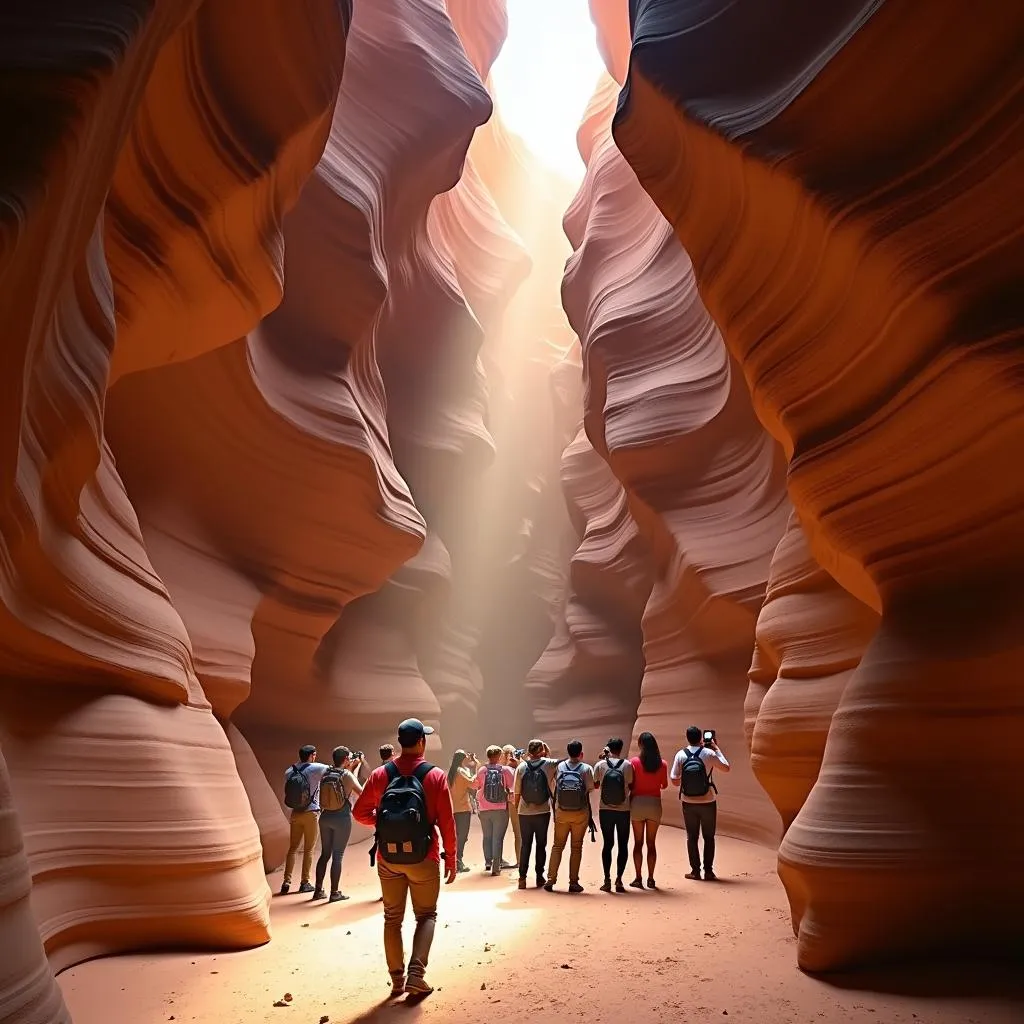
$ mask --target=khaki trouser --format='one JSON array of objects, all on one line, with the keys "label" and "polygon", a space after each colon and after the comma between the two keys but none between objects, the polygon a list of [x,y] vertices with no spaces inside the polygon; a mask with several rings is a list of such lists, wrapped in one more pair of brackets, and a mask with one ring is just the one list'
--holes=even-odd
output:
[{"label": "khaki trouser", "polygon": [[510,821],[514,836],[515,859],[517,866],[521,858],[521,834],[519,816],[518,810],[514,802],[510,801],[509,807],[510,817]]},{"label": "khaki trouser", "polygon": [[411,900],[416,923],[409,965],[410,975],[422,975],[425,971],[432,942],[436,917],[436,909],[440,888],[440,864],[429,858],[420,863],[404,865],[386,863],[378,855],[377,866],[384,906],[384,947],[388,969],[395,978],[404,973],[405,967],[402,927],[408,894]]},{"label": "khaki trouser", "polygon": [[576,811],[564,811],[556,808],[554,823],[554,835],[547,873],[547,882],[552,883],[556,882],[563,851],[567,841],[571,835],[571,846],[569,868],[569,878],[570,884],[578,883],[584,843],[591,815],[587,809]]},{"label": "khaki trouser", "polygon": [[290,841],[285,863],[283,883],[290,884],[296,855],[300,844],[304,844],[303,851],[301,882],[309,883],[314,849],[318,834],[318,811],[306,811],[293,811],[290,820]]}]

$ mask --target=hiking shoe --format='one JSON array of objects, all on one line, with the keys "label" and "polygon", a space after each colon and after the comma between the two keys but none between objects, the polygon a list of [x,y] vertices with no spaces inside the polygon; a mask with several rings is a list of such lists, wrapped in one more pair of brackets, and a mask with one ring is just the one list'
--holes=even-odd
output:
[{"label": "hiking shoe", "polygon": [[537,874],[536,879],[536,887],[541,888],[545,886],[546,882],[545,876],[542,874]]},{"label": "hiking shoe", "polygon": [[548,892],[552,892],[554,890],[555,882],[553,881],[548,881],[543,884],[543,889]]},{"label": "hiking shoe", "polygon": [[701,876],[699,872],[689,871],[684,877],[691,880],[701,880]]},{"label": "hiking shoe", "polygon": [[626,889],[621,878],[616,880],[615,885],[615,892],[620,893],[625,893]]},{"label": "hiking shoe", "polygon": [[468,873],[471,869],[463,863],[459,863],[457,869],[459,873]]},{"label": "hiking shoe", "polygon": [[630,887],[638,889],[643,889],[644,887],[643,882],[641,878],[636,878],[629,883]]},{"label": "hiking shoe", "polygon": [[718,881],[716,874],[712,871],[706,869],[704,875],[704,880],[713,882]]},{"label": "hiking shoe", "polygon": [[500,870],[510,870],[518,867],[518,865],[507,862],[503,860],[500,863]]},{"label": "hiking shoe", "polygon": [[278,894],[282,896],[289,894],[290,890],[290,883],[286,882],[282,884]]},{"label": "hiking shoe", "polygon": [[329,902],[332,903],[347,900],[351,898],[339,891],[332,891],[330,895]]},{"label": "hiking shoe", "polygon": [[571,893],[580,893],[584,892],[584,887],[578,883],[570,883],[567,890]]},{"label": "hiking shoe", "polygon": [[325,891],[321,889],[316,889],[312,897],[312,901],[322,900],[327,898]]},{"label": "hiking shoe", "polygon": [[606,879],[600,887],[600,891],[607,892],[611,892],[612,888],[610,879]]},{"label": "hiking shoe", "polygon": [[525,878],[518,878],[518,890],[525,890],[527,887],[527,883]]},{"label": "hiking shoe", "polygon": [[647,878],[647,888],[653,890],[658,889],[653,878]]},{"label": "hiking shoe", "polygon": [[415,974],[409,974],[405,987],[405,992],[410,995],[419,996],[425,996],[430,995],[433,991],[433,987],[428,983],[423,975]]},{"label": "hiking shoe", "polygon": [[298,893],[303,894],[310,893],[314,893],[314,887],[311,883],[307,882],[302,882],[298,890]]},{"label": "hiking shoe", "polygon": [[495,865],[492,869],[490,873],[492,877],[500,876],[501,872],[501,868],[499,865]]},{"label": "hiking shoe", "polygon": [[489,862],[485,862],[484,869],[485,874],[490,872],[492,867],[491,862],[487,861]]}]

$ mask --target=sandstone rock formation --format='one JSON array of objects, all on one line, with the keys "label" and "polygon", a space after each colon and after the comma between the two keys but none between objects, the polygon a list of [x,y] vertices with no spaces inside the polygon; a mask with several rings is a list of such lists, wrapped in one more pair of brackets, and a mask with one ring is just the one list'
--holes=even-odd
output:
[{"label": "sandstone rock formation", "polygon": [[838,700],[817,781],[788,830],[780,851],[780,873],[790,896],[802,967],[823,970],[932,951],[962,951],[962,921],[970,920],[975,955],[1019,944],[1024,913],[1024,829],[979,829],[968,854],[951,835],[950,788],[936,782],[936,757],[958,741],[982,742],[990,760],[969,798],[975,820],[1016,822],[1024,813],[1017,738],[1024,709],[1018,683],[1024,663],[1024,609],[1017,584],[1024,562],[1024,482],[1018,458],[1024,435],[1021,328],[1020,90],[1024,10],[993,4],[982,18],[962,4],[853,0],[817,6],[747,2],[664,4],[640,0],[635,9],[630,81],[615,126],[616,141],[692,256],[701,294],[748,382],[759,417],[788,454],[790,491],[814,557],[847,592],[881,613],[880,625]]},{"label": "sandstone rock formation", "polygon": [[[714,727],[733,765],[720,811],[722,831],[774,843],[779,821],[750,772],[743,733],[743,705],[757,613],[763,600],[771,554],[783,531],[787,514],[782,453],[756,420],[742,377],[731,363],[722,338],[697,295],[691,263],[665,219],[642,189],[611,138],[611,121],[618,92],[617,82],[605,75],[586,113],[577,138],[588,174],[565,218],[565,230],[576,251],[566,267],[562,298],[583,350],[584,419],[589,437],[626,489],[630,510],[653,557],[657,578],[643,617],[645,666],[636,731],[652,730],[669,758],[681,745],[688,724]],[[675,801],[667,801],[668,821],[680,820]]]},{"label": "sandstone rock formation", "polygon": [[754,773],[782,816],[785,829],[790,826],[817,780],[834,711],[878,624],[878,615],[839,586],[813,559],[797,515],[793,513],[772,560],[767,594],[757,621],[756,641],[745,705],[746,730]]},{"label": "sandstone rock formation", "polygon": [[[296,17],[271,3],[244,6],[235,0],[148,4],[144,11],[98,2],[0,15],[5,109],[13,113],[0,178],[6,228],[0,243],[0,319],[5,325],[5,372],[0,375],[0,735],[12,786],[1,794],[15,872],[18,855],[9,797],[13,798],[33,880],[32,907],[52,968],[110,951],[156,944],[245,946],[267,939],[267,898],[257,833],[224,731],[209,711],[187,630],[154,569],[104,435],[104,410],[112,360],[123,370],[157,364],[226,344],[280,298],[280,220],[322,150],[341,75],[348,5],[318,0]],[[19,973],[0,999],[21,1020],[58,1020],[64,1015],[22,930],[25,902],[5,903],[3,948],[17,948]],[[237,663],[238,646],[228,637],[223,661]],[[266,75],[267,60],[282,73]]]}]

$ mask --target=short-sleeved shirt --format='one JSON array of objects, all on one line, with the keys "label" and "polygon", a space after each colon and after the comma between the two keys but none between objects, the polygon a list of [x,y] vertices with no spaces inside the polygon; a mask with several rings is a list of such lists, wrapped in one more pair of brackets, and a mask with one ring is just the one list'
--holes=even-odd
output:
[{"label": "short-sleeved shirt", "polygon": [[640,757],[634,756],[630,762],[633,769],[633,785],[631,794],[632,798],[643,797],[652,797],[660,799],[661,793],[668,785],[668,765],[662,758],[658,770],[654,772],[648,772],[644,767]]},{"label": "short-sleeved shirt", "polygon": [[480,811],[502,811],[508,809],[508,797],[499,802],[492,802],[487,799],[484,791],[487,773],[491,769],[497,768],[502,774],[503,784],[508,794],[513,792],[515,777],[513,771],[507,766],[499,764],[493,765],[489,763],[479,767],[473,787],[477,792],[478,806]]},{"label": "short-sleeved shirt", "polygon": [[474,780],[474,775],[467,769],[460,766],[456,771],[455,775],[450,785],[452,796],[454,813],[471,813],[471,807],[469,797]]},{"label": "short-sleeved shirt", "polygon": [[[671,774],[672,780],[677,781],[682,779],[682,770],[687,758],[687,751],[694,753],[698,752],[710,777],[714,766],[719,763],[728,766],[728,761],[718,752],[706,747],[688,746],[677,752],[674,759]],[[703,796],[685,796],[680,790],[680,797],[683,802],[704,804],[716,802],[716,791],[710,787],[708,793]]]},{"label": "short-sleeved shirt", "polygon": [[[286,783],[294,767],[299,768],[307,778],[311,796],[311,802],[305,810],[319,812],[319,791],[321,780],[330,766],[319,762],[308,762],[304,764],[297,763],[286,770],[285,775]],[[292,810],[292,814],[305,812]]]},{"label": "short-sleeved shirt", "polygon": [[612,757],[598,761],[594,767],[594,781],[597,789],[601,790],[603,779],[609,768],[609,763],[620,770],[624,778],[625,788],[625,799],[623,803],[617,804],[606,804],[602,792],[599,809],[614,811],[628,811],[630,806],[630,789],[634,776],[632,764],[629,760]]},{"label": "short-sleeved shirt", "polygon": [[[539,760],[547,779],[549,792],[553,797],[555,786],[555,776],[557,760],[549,758],[523,760],[516,769],[514,784],[514,793],[516,797],[520,796],[522,789],[522,782],[529,763],[536,765]],[[551,813],[550,801],[542,804],[531,804],[522,799],[518,806],[520,816],[525,815]]]},{"label": "short-sleeved shirt", "polygon": [[[591,765],[581,761],[572,762],[568,759],[564,759],[558,762],[556,769],[556,789],[558,776],[568,771],[578,771],[584,781],[585,789],[589,799],[589,793],[595,788],[594,771]],[[555,807],[555,814],[577,814],[582,812],[568,812],[559,810],[556,798]],[[588,810],[584,806],[583,811]]]}]

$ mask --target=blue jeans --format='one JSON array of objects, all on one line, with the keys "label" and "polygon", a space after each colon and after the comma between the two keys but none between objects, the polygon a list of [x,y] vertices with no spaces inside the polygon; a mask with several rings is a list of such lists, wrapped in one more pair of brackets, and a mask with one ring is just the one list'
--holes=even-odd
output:
[{"label": "blue jeans", "polygon": [[485,865],[489,865],[493,868],[501,863],[503,841],[509,824],[509,811],[505,810],[481,810],[479,815],[483,832],[483,853]]}]

